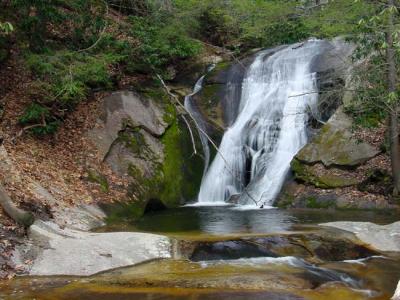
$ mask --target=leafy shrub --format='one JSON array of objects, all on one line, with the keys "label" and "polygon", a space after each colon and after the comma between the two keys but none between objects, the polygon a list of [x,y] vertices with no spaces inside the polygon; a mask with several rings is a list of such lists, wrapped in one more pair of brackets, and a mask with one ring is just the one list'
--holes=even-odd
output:
[{"label": "leafy shrub", "polygon": [[31,103],[25,110],[23,114],[20,118],[19,121],[21,125],[32,126],[30,129],[31,132],[37,135],[44,135],[54,133],[58,128],[60,121],[56,119],[51,115],[50,110],[46,107],[42,105],[35,103]]},{"label": "leafy shrub", "polygon": [[132,53],[132,55],[135,60],[136,70],[131,64],[131,71],[142,71],[146,73],[151,73],[152,69],[159,71],[173,63],[179,63],[180,60],[186,59],[197,55],[201,49],[201,44],[198,42],[188,37],[181,27],[176,24],[166,24],[162,22],[156,22],[147,18],[139,17],[132,17],[130,18],[132,25],[132,35],[139,39],[140,43],[136,53]]}]

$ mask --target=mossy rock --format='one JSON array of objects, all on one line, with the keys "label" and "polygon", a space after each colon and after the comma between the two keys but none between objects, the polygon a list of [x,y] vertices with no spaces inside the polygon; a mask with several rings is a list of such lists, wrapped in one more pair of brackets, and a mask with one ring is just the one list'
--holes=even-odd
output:
[{"label": "mossy rock", "polygon": [[313,185],[318,188],[328,189],[344,187],[353,186],[358,184],[359,182],[358,180],[351,178],[343,177],[332,174],[330,174],[328,170],[324,175],[317,175],[314,171],[312,166],[303,163],[299,160],[295,158],[291,163],[291,167],[295,175],[296,179],[302,182]]},{"label": "mossy rock", "polygon": [[322,163],[325,167],[338,166],[352,168],[356,167],[364,163],[379,154],[379,151],[370,145],[354,138],[351,132],[351,126],[352,124],[348,117],[339,109],[337,113],[331,118],[327,124],[323,126],[319,133],[315,136],[313,140],[306,145],[296,156],[297,159],[308,164]]}]

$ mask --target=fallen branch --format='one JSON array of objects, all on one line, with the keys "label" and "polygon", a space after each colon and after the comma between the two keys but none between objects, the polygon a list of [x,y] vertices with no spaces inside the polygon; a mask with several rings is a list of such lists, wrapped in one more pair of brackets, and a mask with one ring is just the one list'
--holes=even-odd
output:
[{"label": "fallen branch", "polygon": [[26,227],[28,227],[33,224],[34,220],[34,216],[29,212],[27,212],[17,207],[13,202],[2,185],[0,183],[0,204],[6,213],[8,215],[16,222]]},{"label": "fallen branch", "polygon": [[193,147],[193,155],[196,155],[197,154],[197,150],[196,148],[194,136],[190,125],[188,121],[184,115],[181,115],[182,118],[186,124],[189,131]]},{"label": "fallen branch", "polygon": [[219,155],[220,155],[224,162],[227,169],[231,174],[241,185],[244,191],[254,203],[258,206],[258,202],[250,195],[246,188],[243,184],[240,178],[239,179],[230,167],[229,164],[226,159],[221,152],[216,144],[211,138],[199,125],[194,117],[184,106],[170,90],[168,86],[167,86],[162,78],[159,74],[155,74],[160,81],[163,87],[169,96],[174,100],[173,103],[176,106],[178,106],[184,110],[190,117],[197,127],[199,131],[203,134],[212,145]]},{"label": "fallen branch", "polygon": [[15,137],[13,137],[11,141],[14,143],[15,142],[17,138],[21,137],[27,130],[40,127],[46,127],[47,125],[44,114],[42,113],[41,119],[42,117],[42,123],[38,124],[35,124],[27,126],[23,128],[17,133]]},{"label": "fallen branch", "polygon": [[[87,48],[78,50],[77,52],[81,52],[88,51],[97,46],[97,45],[101,40],[103,37],[108,25],[107,22],[106,18],[105,24],[99,35],[99,37],[92,45]],[[104,2],[106,9],[105,16],[107,16],[109,12],[109,7],[106,1],[104,1]]]}]

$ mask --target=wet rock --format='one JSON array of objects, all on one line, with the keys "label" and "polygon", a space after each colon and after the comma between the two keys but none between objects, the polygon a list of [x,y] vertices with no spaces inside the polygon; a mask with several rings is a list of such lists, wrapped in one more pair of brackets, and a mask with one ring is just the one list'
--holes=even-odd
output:
[{"label": "wet rock", "polygon": [[280,235],[258,238],[249,238],[234,240],[210,242],[193,242],[188,246],[189,243],[180,243],[180,253],[187,257],[193,261],[226,260],[245,258],[270,257],[274,258],[279,257],[297,257],[312,261],[341,261],[351,259],[359,259],[378,254],[379,253],[356,243],[347,237],[338,235],[334,236],[311,233],[309,234],[302,234]]},{"label": "wet rock", "polygon": [[379,251],[385,251],[400,252],[400,222],[393,223],[388,225],[378,225],[368,222],[333,222],[321,224],[321,226],[337,228],[346,231],[353,233],[357,238],[370,247]]},{"label": "wet rock", "polygon": [[277,257],[274,253],[263,247],[263,245],[256,242],[248,241],[236,240],[238,241],[232,241],[209,243],[200,243],[196,248],[190,258],[193,261],[216,260],[223,260],[244,258],[255,257]]},{"label": "wet rock", "polygon": [[341,172],[337,170],[333,169],[327,169],[322,166],[318,164],[311,165],[305,164],[295,158],[291,163],[291,167],[294,173],[297,180],[316,186],[318,188],[331,189],[352,186],[362,183],[359,179],[352,177],[350,172]]},{"label": "wet rock", "polygon": [[171,241],[166,237],[157,235],[141,233],[126,233],[122,232],[112,233],[93,233],[65,228],[63,229],[51,222],[36,221],[30,228],[29,236],[32,241],[32,247],[20,252],[24,261],[27,259],[32,260],[28,273],[32,275],[46,276],[57,275],[89,276],[99,272],[115,268],[137,264],[146,261],[159,258],[171,258]]}]

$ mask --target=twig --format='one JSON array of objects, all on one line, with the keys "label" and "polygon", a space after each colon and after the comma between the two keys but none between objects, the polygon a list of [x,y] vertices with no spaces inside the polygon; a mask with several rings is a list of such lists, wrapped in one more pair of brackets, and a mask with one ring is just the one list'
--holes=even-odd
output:
[{"label": "twig", "polygon": [[[92,45],[87,48],[78,50],[77,52],[81,52],[88,51],[97,46],[97,45],[101,40],[102,39],[104,34],[106,30],[108,25],[107,20],[105,17],[105,24],[102,30],[99,35],[99,37]],[[109,7],[106,1],[103,1],[105,5],[106,9],[105,16],[107,16],[109,12]]]},{"label": "twig", "polygon": [[15,142],[15,140],[23,135],[27,130],[39,127],[46,127],[47,125],[44,114],[42,113],[41,117],[42,119],[42,123],[38,124],[35,124],[27,126],[21,129],[17,134],[12,140],[12,142]]},{"label": "twig", "polygon": [[189,131],[193,147],[193,155],[197,155],[197,150],[196,148],[194,136],[190,125],[188,121],[184,115],[181,115],[182,118],[186,124]]}]

